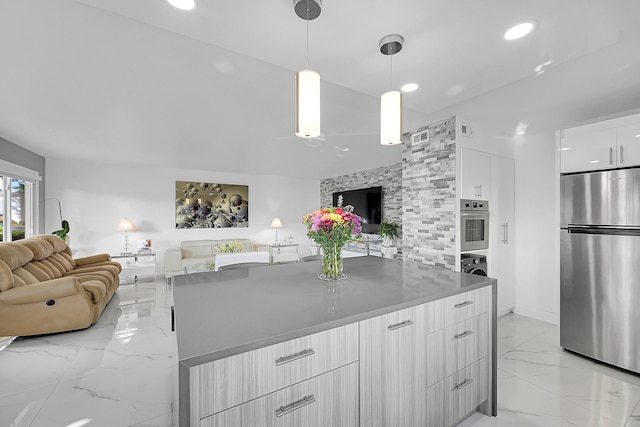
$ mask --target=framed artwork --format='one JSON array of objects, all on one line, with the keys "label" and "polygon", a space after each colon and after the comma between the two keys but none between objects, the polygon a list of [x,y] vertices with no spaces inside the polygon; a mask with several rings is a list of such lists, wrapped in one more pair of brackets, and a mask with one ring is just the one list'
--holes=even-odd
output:
[{"label": "framed artwork", "polygon": [[248,227],[249,223],[248,194],[248,186],[241,185],[182,181],[176,181],[175,214],[176,229],[197,228],[215,228]]}]

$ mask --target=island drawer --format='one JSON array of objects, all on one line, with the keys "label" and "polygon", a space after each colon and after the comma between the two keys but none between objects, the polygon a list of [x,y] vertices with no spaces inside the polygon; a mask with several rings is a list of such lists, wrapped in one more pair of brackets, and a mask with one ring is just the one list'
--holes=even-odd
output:
[{"label": "island drawer", "polygon": [[200,421],[200,427],[297,427],[301,426],[310,427],[331,427],[356,426],[358,422],[358,362],[343,367],[318,376],[208,417]]},{"label": "island drawer", "polygon": [[491,307],[492,297],[492,287],[488,286],[448,297],[444,299],[445,326],[450,326],[489,311]]},{"label": "island drawer", "polygon": [[488,358],[486,357],[427,389],[428,426],[437,427],[455,426],[463,418],[473,411],[488,398]]},{"label": "island drawer", "polygon": [[190,389],[192,414],[198,414],[199,418],[205,417],[329,371],[358,360],[358,324],[351,324],[243,353],[190,368],[191,385]]},{"label": "island drawer", "polygon": [[489,316],[487,312],[483,314],[430,334],[427,337],[427,385],[430,386],[438,382],[488,355],[489,347]]}]

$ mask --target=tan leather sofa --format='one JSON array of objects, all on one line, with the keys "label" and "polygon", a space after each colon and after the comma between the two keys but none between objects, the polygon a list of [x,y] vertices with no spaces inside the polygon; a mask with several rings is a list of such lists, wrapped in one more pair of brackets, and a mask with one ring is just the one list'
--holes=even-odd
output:
[{"label": "tan leather sofa", "polygon": [[74,259],[70,248],[63,240],[54,235],[41,235],[18,241],[0,243],[0,336],[22,336],[46,334],[87,328],[96,322],[119,286],[120,263],[111,261],[109,254],[103,254]]}]

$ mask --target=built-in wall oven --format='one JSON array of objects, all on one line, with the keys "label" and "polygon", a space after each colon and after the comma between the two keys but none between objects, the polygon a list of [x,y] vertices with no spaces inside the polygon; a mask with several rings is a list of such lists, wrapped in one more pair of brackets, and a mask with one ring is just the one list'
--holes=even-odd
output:
[{"label": "built-in wall oven", "polygon": [[465,199],[461,199],[460,204],[460,222],[461,252],[480,250],[489,248],[489,212],[488,201]]}]

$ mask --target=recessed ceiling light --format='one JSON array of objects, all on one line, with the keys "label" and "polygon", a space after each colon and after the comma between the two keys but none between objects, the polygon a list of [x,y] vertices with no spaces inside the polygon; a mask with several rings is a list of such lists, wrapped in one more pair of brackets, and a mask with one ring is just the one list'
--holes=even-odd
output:
[{"label": "recessed ceiling light", "polygon": [[410,83],[406,84],[401,87],[401,91],[407,93],[412,92],[418,89],[419,87],[419,85],[415,83]]},{"label": "recessed ceiling light", "polygon": [[601,162],[598,160],[591,160],[593,161],[589,161],[589,163],[593,164]]},{"label": "recessed ceiling light", "polygon": [[525,36],[534,30],[537,24],[536,21],[530,20],[531,21],[526,21],[516,25],[511,28],[505,32],[504,37],[507,40],[515,40],[521,38]]},{"label": "recessed ceiling light", "polygon": [[567,151],[573,149],[570,147],[562,147],[564,148],[560,148],[559,151]]},{"label": "recessed ceiling light", "polygon": [[187,11],[188,10],[192,10],[195,6],[195,1],[193,0],[167,0],[171,5],[178,9]]},{"label": "recessed ceiling light", "polygon": [[640,134],[636,134],[638,135],[635,135],[636,138],[640,138]]}]

